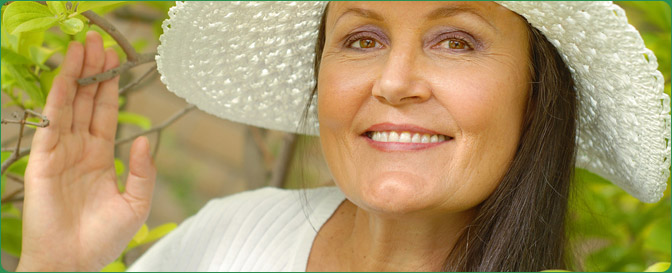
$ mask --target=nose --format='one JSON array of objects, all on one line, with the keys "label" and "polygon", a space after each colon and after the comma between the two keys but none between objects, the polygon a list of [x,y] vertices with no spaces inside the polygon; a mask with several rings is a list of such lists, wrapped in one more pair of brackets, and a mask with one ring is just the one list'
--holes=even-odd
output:
[{"label": "nose", "polygon": [[410,50],[399,49],[390,51],[380,75],[373,85],[372,94],[375,97],[381,102],[395,106],[400,106],[406,104],[423,102],[430,98],[431,94],[431,88],[423,78],[422,73],[422,68],[417,64],[418,54]]}]

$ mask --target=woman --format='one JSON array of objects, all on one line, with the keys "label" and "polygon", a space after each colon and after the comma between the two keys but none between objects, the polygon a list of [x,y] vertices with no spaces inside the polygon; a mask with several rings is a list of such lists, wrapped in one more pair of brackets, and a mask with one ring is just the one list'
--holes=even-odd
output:
[{"label": "woman", "polygon": [[[669,114],[637,112],[633,122],[649,120],[658,134],[638,134],[640,139],[655,138],[652,148],[658,157],[641,159],[619,144],[626,140],[636,144],[629,119],[613,119],[624,109],[639,109],[640,101],[624,108],[609,108],[620,91],[654,82],[653,88],[640,91],[655,97],[648,102],[660,103],[662,91],[652,55],[645,62],[640,38],[631,42],[632,30],[614,24],[590,35],[579,25],[622,22],[595,16],[619,16],[618,10],[607,4],[586,5],[529,3],[441,2],[422,3],[334,2],[323,12],[319,34],[309,36],[311,23],[318,24],[324,3],[232,3],[221,9],[213,3],[179,4],[166,24],[158,64],[168,88],[209,112],[238,121],[284,130],[296,130],[298,111],[288,112],[294,106],[308,102],[306,123],[311,133],[316,111],[322,148],[337,187],[308,191],[309,206],[303,208],[293,192],[267,189],[214,201],[155,246],[130,270],[179,270],[440,271],[532,271],[565,267],[563,258],[565,209],[574,159],[576,122],[588,124],[580,130],[578,162],[594,168],[645,202],[659,199],[667,175],[665,134],[669,134]],[[129,179],[124,194],[117,193],[112,157],[116,118],[116,79],[96,85],[77,87],[74,80],[104,71],[117,65],[113,51],[103,52],[100,36],[89,34],[85,46],[71,43],[61,74],[55,81],[44,111],[53,125],[36,133],[26,177],[24,240],[19,270],[98,270],[117,256],[147,216],[155,175],[146,138],[137,139],[132,147]],[[306,72],[308,54],[295,54],[312,48],[312,43],[300,43],[316,38],[315,73]],[[267,21],[266,28],[236,28],[235,20]],[[619,33],[617,41],[628,41],[621,51],[613,51],[608,31]],[[177,59],[185,50],[170,33],[189,43],[193,56]],[[222,64],[243,63],[235,57],[248,58],[251,65],[222,70]],[[300,87],[315,84],[304,76],[315,76],[316,88],[308,99]],[[216,35],[216,30],[247,32],[253,36]],[[610,142],[589,142],[606,133],[615,132]],[[196,31],[187,32],[183,21],[196,21]],[[615,58],[627,60],[627,71],[620,71]],[[242,44],[254,50],[241,54],[233,51]],[[650,182],[638,169],[655,170]],[[231,99],[221,100],[221,87],[233,94]],[[255,32],[281,34],[264,40]],[[592,47],[589,41],[602,42],[608,46]],[[240,112],[256,102],[259,108]],[[561,22],[538,22],[562,17]],[[577,96],[583,111],[577,115]],[[283,102],[267,110],[273,100]],[[669,111],[668,99],[662,109]],[[274,90],[290,90],[280,95]]]}]

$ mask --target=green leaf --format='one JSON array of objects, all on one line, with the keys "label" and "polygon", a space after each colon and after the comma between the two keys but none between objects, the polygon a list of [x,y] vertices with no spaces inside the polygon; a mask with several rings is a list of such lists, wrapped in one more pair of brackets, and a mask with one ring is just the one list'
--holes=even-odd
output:
[{"label": "green leaf", "polygon": [[44,70],[45,71],[50,71],[51,69],[45,65],[44,64],[56,51],[55,49],[51,49],[39,46],[33,46],[29,48],[31,58],[34,64],[40,67],[40,69]]},{"label": "green leaf", "polygon": [[35,18],[24,22],[19,25],[10,33],[15,35],[23,32],[42,31],[47,29],[55,25],[58,21],[58,19],[53,17],[41,17],[39,18]]},{"label": "green leaf", "polygon": [[118,123],[132,124],[137,126],[143,129],[143,130],[147,130],[151,128],[151,121],[147,118],[141,115],[133,113],[121,111],[118,114]]},{"label": "green leaf", "polygon": [[20,176],[24,176],[26,168],[28,163],[29,155],[27,155],[23,157],[14,162],[12,165],[8,167],[7,172],[10,172]]},{"label": "green leaf", "polygon": [[177,223],[166,223],[149,231],[149,232],[146,237],[140,244],[144,244],[152,242],[161,238],[173,230],[177,227]]},{"label": "green leaf", "polygon": [[42,93],[46,96],[48,95],[53,83],[55,76],[59,74],[61,69],[60,65],[59,67],[51,71],[42,72],[40,76],[40,85]]},{"label": "green leaf", "polygon": [[648,267],[644,272],[663,272],[667,271],[670,267],[670,262],[658,262]]},{"label": "green leaf", "polygon": [[44,42],[45,46],[46,46],[64,54],[64,56],[67,50],[67,47],[70,41],[68,37],[59,33],[48,31],[44,33]]},{"label": "green leaf", "polygon": [[669,256],[671,247],[671,243],[672,239],[670,233],[670,220],[669,215],[656,221],[655,221],[641,233],[644,239],[644,249],[648,249],[659,252],[667,254]]},{"label": "green leaf", "polygon": [[17,52],[22,55],[26,57],[31,58],[30,53],[30,48],[35,47],[39,47],[43,45],[44,39],[44,35],[45,31],[34,31],[30,32],[24,32],[19,35],[18,48]]},{"label": "green leaf", "polygon": [[125,167],[124,163],[120,159],[116,158],[114,160],[114,165],[116,173],[117,176],[121,176],[125,171]]},{"label": "green leaf", "polygon": [[148,226],[145,224],[143,224],[143,225],[140,229],[135,235],[132,240],[136,242],[141,242],[147,237],[148,233]]},{"label": "green leaf", "polygon": [[66,1],[46,1],[48,8],[51,12],[51,13],[57,17],[62,18],[61,16],[66,16],[67,10],[65,5]]},{"label": "green leaf", "polygon": [[0,233],[1,249],[9,254],[14,256],[19,257],[21,253],[22,224],[21,219],[10,217],[4,217],[0,219]]},{"label": "green leaf", "polygon": [[2,47],[6,47],[11,48],[15,50],[17,50],[18,44],[18,39],[19,38],[14,35],[9,34],[6,28],[5,24],[0,24],[1,37],[0,40]]},{"label": "green leaf", "polygon": [[76,13],[74,14],[80,14],[85,11],[92,9],[96,9],[108,6],[119,4],[126,2],[127,1],[80,1],[77,7]]},{"label": "green leaf", "polygon": [[13,65],[11,64],[5,63],[5,66],[12,76],[17,82],[18,86],[22,89],[27,92],[31,99],[36,102],[42,106],[45,102],[45,97],[41,90],[34,81],[28,81],[24,75],[25,74],[30,75],[30,72],[26,71],[25,67]]},{"label": "green leaf", "polygon": [[2,217],[10,217],[21,218],[21,214],[19,210],[11,203],[6,203],[1,206],[1,209]]},{"label": "green leaf", "polygon": [[80,19],[76,18],[71,18],[64,21],[60,21],[59,24],[61,31],[62,31],[67,34],[72,35],[76,34],[82,31],[84,27],[84,23]]},{"label": "green leaf", "polygon": [[122,272],[126,271],[126,266],[123,262],[119,261],[114,261],[106,266],[100,271],[103,272]]},{"label": "green leaf", "polygon": [[[2,20],[3,25],[6,27],[6,31],[12,34],[18,33],[24,31],[36,30],[45,26],[51,22],[52,26],[58,19],[54,17],[46,6],[32,1],[15,1],[7,6],[4,12]],[[50,18],[50,21],[45,19]],[[22,24],[23,26],[19,28]]]},{"label": "green leaf", "polygon": [[31,60],[23,56],[9,48],[3,46],[3,47],[0,48],[0,53],[2,61],[10,63],[15,65],[24,64],[26,64],[31,65],[35,63]]}]

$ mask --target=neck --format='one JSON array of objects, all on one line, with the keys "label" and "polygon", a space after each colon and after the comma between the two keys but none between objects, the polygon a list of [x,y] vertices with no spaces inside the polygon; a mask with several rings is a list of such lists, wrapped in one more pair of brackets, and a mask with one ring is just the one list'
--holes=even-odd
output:
[{"label": "neck", "polygon": [[474,211],[468,211],[446,215],[422,216],[413,215],[397,216],[393,217],[370,213],[359,208],[346,200],[339,210],[343,210],[337,215],[342,219],[333,219],[342,223],[338,229],[331,231],[328,237],[332,239],[329,244],[330,252],[337,254],[331,256],[331,263],[334,267],[325,265],[329,270],[350,271],[441,271],[446,258],[449,254],[462,230],[473,219]]}]

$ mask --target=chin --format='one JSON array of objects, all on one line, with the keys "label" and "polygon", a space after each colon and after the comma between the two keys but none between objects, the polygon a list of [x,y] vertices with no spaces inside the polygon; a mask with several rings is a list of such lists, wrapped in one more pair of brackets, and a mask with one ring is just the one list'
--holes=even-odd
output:
[{"label": "chin", "polygon": [[[348,196],[351,201],[361,208],[373,213],[392,216],[402,216],[430,210],[436,206],[442,194],[436,190],[437,187],[430,182],[420,176],[408,173],[398,172],[387,172],[382,175],[378,175],[373,178],[361,180],[356,186],[354,196]],[[347,191],[345,195],[350,195]]]}]

